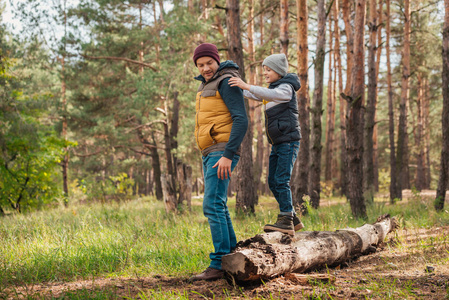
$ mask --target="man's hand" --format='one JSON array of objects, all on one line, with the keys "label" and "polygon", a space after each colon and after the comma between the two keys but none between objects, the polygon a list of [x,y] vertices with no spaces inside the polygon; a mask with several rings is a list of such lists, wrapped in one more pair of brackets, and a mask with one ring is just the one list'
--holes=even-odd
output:
[{"label": "man's hand", "polygon": [[246,83],[241,79],[238,77],[231,77],[228,82],[228,84],[232,87],[236,86],[244,90],[250,90],[250,85]]},{"label": "man's hand", "polygon": [[214,168],[218,167],[217,172],[217,174],[218,178],[223,180],[231,177],[231,170],[232,160],[229,159],[225,157],[221,157],[220,160],[212,167]]}]

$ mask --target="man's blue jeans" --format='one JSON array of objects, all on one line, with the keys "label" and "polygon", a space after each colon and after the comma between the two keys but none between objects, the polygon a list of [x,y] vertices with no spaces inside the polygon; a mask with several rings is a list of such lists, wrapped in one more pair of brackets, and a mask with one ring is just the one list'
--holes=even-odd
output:
[{"label": "man's blue jeans", "polygon": [[[212,168],[223,155],[223,151],[217,151],[209,154],[203,158],[203,171],[205,183],[205,188],[203,204],[203,213],[208,218],[214,247],[214,252],[210,254],[211,263],[210,267],[221,270],[222,256],[230,253],[236,247],[236,237],[227,205],[227,192],[230,178],[222,180],[217,177],[217,168]],[[232,162],[231,171],[237,164],[240,157],[236,154]]]},{"label": "man's blue jeans", "polygon": [[295,161],[296,160],[300,145],[299,141],[293,141],[295,142],[284,143],[273,145],[271,151],[269,159],[269,170],[268,181],[269,187],[277,201],[279,205],[280,213],[294,212],[292,201],[292,198],[290,184],[291,175]]}]

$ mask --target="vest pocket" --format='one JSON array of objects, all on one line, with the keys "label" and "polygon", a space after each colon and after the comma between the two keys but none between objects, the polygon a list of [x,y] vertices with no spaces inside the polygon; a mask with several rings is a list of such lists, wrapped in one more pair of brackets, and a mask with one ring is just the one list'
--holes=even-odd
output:
[{"label": "vest pocket", "polygon": [[209,123],[204,126],[200,127],[199,140],[201,150],[202,149],[204,149],[216,143],[213,137],[212,138],[212,133],[213,127],[216,125],[213,123]]}]

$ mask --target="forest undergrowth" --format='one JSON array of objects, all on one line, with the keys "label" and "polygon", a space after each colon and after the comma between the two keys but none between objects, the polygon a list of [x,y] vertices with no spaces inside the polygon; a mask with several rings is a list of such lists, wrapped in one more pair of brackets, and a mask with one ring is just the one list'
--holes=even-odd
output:
[{"label": "forest undergrowth", "polygon": [[[224,279],[214,282],[189,283],[188,278],[194,273],[200,272],[208,266],[208,256],[212,249],[207,221],[201,211],[201,198],[195,199],[191,211],[176,215],[165,213],[163,203],[150,198],[143,198],[124,202],[96,203],[77,205],[19,215],[9,215],[0,220],[0,298],[19,299],[258,299],[345,299],[349,298],[390,299],[449,299],[449,214],[448,210],[438,213],[433,209],[433,200],[411,192],[411,198],[390,206],[383,198],[377,198],[368,207],[368,220],[353,219],[349,205],[344,198],[322,199],[324,205],[317,210],[310,209],[310,213],[302,218],[308,231],[331,231],[347,227],[358,227],[366,223],[373,223],[378,216],[388,213],[399,220],[400,228],[394,233],[390,233],[379,251],[339,267],[330,269],[325,268],[311,273],[326,274],[336,279],[332,282],[322,283],[311,280],[305,285],[298,285],[281,276],[272,280],[241,286]],[[273,198],[262,196],[254,216],[241,216],[234,213],[235,199],[230,199],[231,212],[238,240],[245,239],[262,232],[263,224],[273,221],[276,215],[277,207]]]}]

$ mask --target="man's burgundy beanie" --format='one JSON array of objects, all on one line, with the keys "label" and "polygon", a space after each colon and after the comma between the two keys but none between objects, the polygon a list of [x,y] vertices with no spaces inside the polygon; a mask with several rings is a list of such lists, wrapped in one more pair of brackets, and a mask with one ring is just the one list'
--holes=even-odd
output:
[{"label": "man's burgundy beanie", "polygon": [[197,63],[196,62],[198,58],[205,57],[205,56],[210,57],[217,61],[218,64],[220,64],[220,59],[217,47],[213,44],[209,43],[203,43],[196,48],[194,52],[193,59],[196,67]]}]

